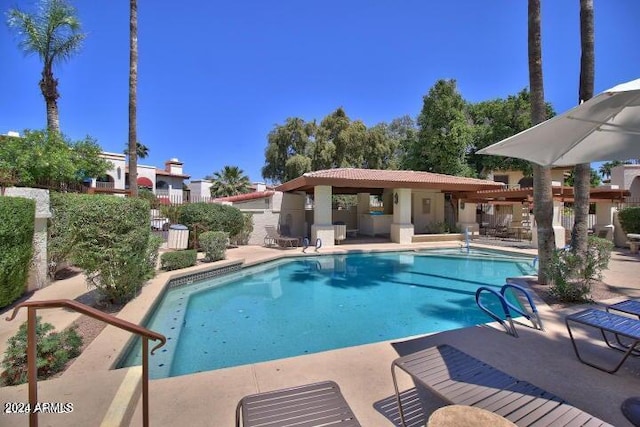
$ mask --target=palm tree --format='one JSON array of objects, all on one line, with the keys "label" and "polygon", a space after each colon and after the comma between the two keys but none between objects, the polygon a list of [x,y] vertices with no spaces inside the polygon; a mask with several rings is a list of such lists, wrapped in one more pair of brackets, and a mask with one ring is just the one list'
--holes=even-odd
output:
[{"label": "palm tree", "polygon": [[129,82],[129,125],[128,136],[129,158],[129,188],[133,197],[138,196],[137,175],[137,159],[138,155],[137,148],[137,73],[138,56],[137,35],[137,0],[130,0],[130,59]]},{"label": "palm tree", "polygon": [[[589,163],[575,165],[574,170],[574,192],[575,196],[574,213],[575,218],[571,238],[571,246],[574,253],[578,254],[582,261],[586,260],[588,247],[588,220],[590,188],[591,168]],[[594,84],[594,15],[593,0],[580,0],[580,23],[581,51],[579,97],[579,102],[585,102],[593,96]]]},{"label": "palm tree", "polygon": [[[551,261],[555,245],[555,239],[552,225],[553,215],[553,202],[551,172],[550,168],[532,164],[534,181],[534,214],[537,225],[538,253],[539,258],[538,279],[540,283],[548,283],[546,270]],[[540,0],[528,0],[528,55],[531,109],[531,121],[534,126],[546,119],[546,109],[544,98],[542,63]]]},{"label": "palm tree", "polygon": [[[136,146],[136,150],[137,158],[142,159],[147,158],[149,154],[149,148],[145,145],[137,141]],[[123,151],[125,155],[129,154],[128,142],[127,146],[124,151]]]},{"label": "palm tree", "polygon": [[615,160],[617,161],[611,161],[603,163],[601,165],[599,169],[599,172],[603,179],[607,179],[611,177],[612,169],[615,167],[625,164],[629,163],[627,162],[621,161]]},{"label": "palm tree", "polygon": [[250,191],[250,180],[238,166],[224,166],[222,170],[206,177],[205,178],[213,181],[211,189],[211,197],[223,197],[246,193]]},{"label": "palm tree", "polygon": [[37,54],[42,61],[43,65],[39,86],[46,104],[47,129],[53,132],[60,132],[59,115],[57,101],[60,95],[57,88],[58,82],[53,73],[53,67],[62,61],[67,60],[80,49],[85,34],[81,32],[80,22],[75,15],[75,9],[63,0],[41,0],[38,11],[32,14],[16,9],[8,10],[8,25],[17,31],[21,39],[19,45],[26,54]]}]

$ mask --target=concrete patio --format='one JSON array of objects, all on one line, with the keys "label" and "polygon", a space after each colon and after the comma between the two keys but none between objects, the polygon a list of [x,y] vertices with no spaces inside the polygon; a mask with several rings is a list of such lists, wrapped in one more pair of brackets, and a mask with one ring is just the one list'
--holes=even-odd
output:
[{"label": "concrete patio", "polygon": [[[337,383],[363,426],[389,426],[398,423],[390,367],[395,358],[426,347],[443,343],[450,344],[514,376],[532,383],[567,400],[574,405],[616,426],[630,426],[618,408],[625,398],[640,394],[640,359],[631,359],[613,376],[582,364],[576,359],[564,323],[565,315],[580,310],[580,305],[555,311],[538,300],[545,332],[517,325],[520,338],[509,337],[496,325],[484,325],[418,337],[413,337],[255,364],[150,381],[150,417],[152,426],[199,425],[231,426],[234,422],[236,404],[243,395],[329,379]],[[40,415],[41,425],[94,425],[102,421],[126,374],[126,370],[109,370],[131,336],[109,326],[100,335],[60,378],[39,382],[39,401],[73,402],[74,413]],[[640,298],[640,257],[625,250],[616,250],[604,281],[627,297]],[[143,292],[120,312],[119,317],[138,323],[142,322],[147,309],[157,298],[172,273],[161,273],[144,288]],[[300,252],[300,248],[286,251],[253,246],[228,250],[228,261],[244,259],[247,265]],[[76,298],[87,291],[80,275],[34,293],[33,299]],[[344,253],[348,250],[394,250],[434,247],[426,244],[405,246],[384,243],[333,248],[332,252]],[[78,315],[57,309],[41,311],[42,316],[59,329],[67,327]],[[27,402],[27,387],[23,386],[0,388],[0,399],[4,402]],[[0,330],[0,347],[4,349],[6,338],[14,334],[22,320],[3,321]],[[0,414],[0,424],[4,426],[27,426],[28,416],[16,414]],[[424,417],[443,403],[429,397],[426,414],[415,413],[411,425],[424,425]],[[612,352],[599,346],[588,349],[586,354],[608,362]],[[407,376],[400,375],[401,388],[408,389],[407,399],[414,397],[413,385]],[[142,425],[141,405],[139,401],[131,419],[131,425]],[[594,334],[579,333],[582,345],[599,342]],[[616,298],[602,303],[614,302],[622,298]],[[25,310],[18,316],[26,317]]]}]

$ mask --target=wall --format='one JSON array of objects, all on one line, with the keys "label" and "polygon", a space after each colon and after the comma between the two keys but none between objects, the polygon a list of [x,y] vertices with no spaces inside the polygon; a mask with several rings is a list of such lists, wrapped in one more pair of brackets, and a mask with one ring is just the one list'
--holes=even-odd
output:
[{"label": "wall", "polygon": [[12,187],[6,189],[5,194],[7,196],[20,197],[35,200],[36,204],[35,222],[33,243],[34,245],[34,253],[32,265],[30,270],[27,288],[29,291],[44,287],[49,284],[47,264],[47,221],[51,217],[49,195],[49,190],[26,188],[20,188]]},{"label": "wall", "polygon": [[270,201],[271,209],[264,209],[265,199],[260,199],[249,201],[256,203],[261,204],[263,208],[249,208],[252,204],[246,202],[242,203],[234,203],[233,206],[237,207],[244,213],[252,214],[253,222],[253,231],[250,236],[249,241],[249,245],[263,245],[266,234],[265,226],[270,225],[278,227],[279,224],[288,224],[291,231],[291,235],[297,237],[305,237],[309,235],[304,231],[306,223],[304,205],[305,198],[304,194],[275,192]]},{"label": "wall", "polygon": [[[623,165],[612,168],[611,173],[611,185],[617,185],[621,188],[626,190],[630,190],[634,181],[635,177],[640,177],[640,165]],[[632,193],[631,197],[640,197],[640,194],[633,195]]]},{"label": "wall", "polygon": [[[109,175],[113,178],[114,182],[114,189],[125,189],[125,155],[123,154],[103,152],[99,156],[110,162],[112,165],[111,169],[107,171],[107,175]],[[118,175],[118,169],[120,169],[120,173]]]},{"label": "wall", "polygon": [[211,181],[207,180],[192,180],[188,185],[188,187],[191,192],[191,199],[198,200],[204,198],[211,198],[210,189],[212,185]]},{"label": "wall", "polygon": [[[444,194],[438,190],[426,191],[415,191],[414,189],[412,196],[413,203],[412,204],[412,221],[414,225],[415,234],[421,234],[425,233],[428,226],[432,223],[444,221]],[[423,213],[423,199],[430,199],[430,214]]]}]

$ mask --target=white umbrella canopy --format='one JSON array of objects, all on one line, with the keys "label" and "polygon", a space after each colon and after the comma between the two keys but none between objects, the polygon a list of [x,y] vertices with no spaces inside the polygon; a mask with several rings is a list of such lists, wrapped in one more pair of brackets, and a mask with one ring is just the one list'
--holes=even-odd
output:
[{"label": "white umbrella canopy", "polygon": [[618,85],[603,92],[574,108],[513,136],[478,151],[477,154],[497,155],[523,159],[545,166],[569,166],[581,163],[588,163],[601,161],[624,160],[640,158],[640,79]]}]

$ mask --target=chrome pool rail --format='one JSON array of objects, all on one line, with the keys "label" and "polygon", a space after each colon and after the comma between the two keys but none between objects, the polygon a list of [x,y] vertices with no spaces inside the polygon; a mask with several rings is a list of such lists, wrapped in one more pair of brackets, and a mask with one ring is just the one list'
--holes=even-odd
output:
[{"label": "chrome pool rail", "polygon": [[[531,322],[534,328],[545,331],[536,306],[527,290],[520,286],[511,283],[507,283],[501,287],[500,292],[485,286],[479,287],[476,291],[475,297],[478,307],[494,320],[498,322],[504,327],[507,334],[518,337],[513,320],[512,311],[524,317]],[[510,303],[506,297],[507,290],[514,290],[520,292],[525,298],[532,312],[526,312]],[[506,321],[488,308],[481,302],[481,297],[482,293],[487,293],[497,298],[505,315]]]}]

